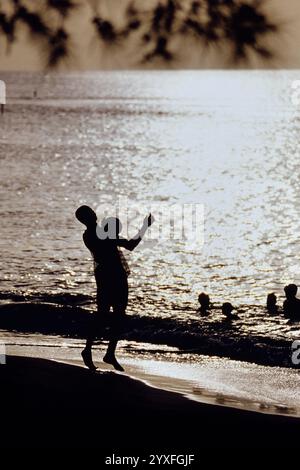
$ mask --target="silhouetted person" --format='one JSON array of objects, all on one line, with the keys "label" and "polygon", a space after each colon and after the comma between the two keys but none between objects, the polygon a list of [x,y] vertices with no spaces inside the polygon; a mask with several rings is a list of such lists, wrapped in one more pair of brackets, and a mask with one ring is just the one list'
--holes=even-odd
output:
[{"label": "silhouetted person", "polygon": [[227,320],[231,320],[238,319],[238,315],[237,314],[233,314],[232,311],[235,310],[231,303],[227,302],[226,302],[224,303],[223,303],[222,307],[221,307],[223,315],[225,315],[225,316]]},{"label": "silhouetted person", "polygon": [[95,212],[89,206],[82,206],[77,209],[76,214],[77,219],[87,227],[82,237],[85,244],[92,254],[94,261],[94,269],[97,288],[97,323],[87,339],[85,348],[82,352],[82,357],[85,364],[90,370],[96,370],[92,360],[92,348],[97,332],[96,330],[101,328],[112,307],[113,313],[111,316],[111,335],[107,351],[103,359],[104,362],[113,365],[114,368],[120,371],[124,370],[115,357],[115,352],[117,344],[124,321],[128,299],[128,285],[127,278],[129,274],[129,269],[123,253],[118,249],[121,247],[131,251],[139,244],[147,229],[151,225],[153,221],[151,214],[145,218],[142,228],[134,238],[129,240],[120,237],[122,226],[118,218],[110,217],[103,220],[100,227],[97,224],[97,217]]},{"label": "silhouetted person", "polygon": [[210,309],[210,300],[209,295],[206,294],[202,292],[202,293],[199,294],[198,299],[200,306],[198,310],[202,315],[207,315],[209,314],[208,310]]},{"label": "silhouetted person", "polygon": [[273,314],[278,312],[277,299],[276,295],[273,293],[269,293],[267,297],[267,301],[266,306],[269,313]]},{"label": "silhouetted person", "polygon": [[284,287],[286,298],[286,299],[283,304],[284,315],[288,318],[294,321],[299,321],[300,319],[300,300],[296,296],[298,288],[295,284],[290,284]]}]

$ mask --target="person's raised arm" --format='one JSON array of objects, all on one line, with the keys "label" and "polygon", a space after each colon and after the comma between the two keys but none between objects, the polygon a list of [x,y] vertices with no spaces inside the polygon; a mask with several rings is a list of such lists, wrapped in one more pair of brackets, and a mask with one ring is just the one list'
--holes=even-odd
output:
[{"label": "person's raised arm", "polygon": [[154,221],[153,215],[149,214],[149,215],[145,217],[142,227],[136,235],[136,236],[129,240],[120,238],[117,241],[118,246],[124,247],[126,249],[130,251],[133,251],[141,241],[144,236],[147,229],[151,226]]}]

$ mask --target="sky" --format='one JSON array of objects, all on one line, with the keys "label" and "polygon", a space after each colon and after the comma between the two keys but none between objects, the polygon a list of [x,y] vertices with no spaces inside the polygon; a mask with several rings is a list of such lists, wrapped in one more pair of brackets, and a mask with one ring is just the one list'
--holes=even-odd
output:
[{"label": "sky", "polygon": [[[68,31],[72,34],[71,53],[67,62],[63,62],[61,67],[67,69],[87,70],[92,69],[119,69],[149,67],[154,68],[177,68],[181,69],[190,68],[194,69],[227,68],[232,66],[223,50],[216,50],[202,46],[199,42],[191,44],[182,39],[176,45],[176,61],[168,63],[161,61],[156,61],[142,65],[140,56],[141,50],[137,48],[130,42],[124,47],[103,47],[94,30],[90,25],[89,20],[91,13],[89,5],[101,2],[102,6],[102,14],[118,23],[122,17],[122,12],[128,3],[128,0],[82,0],[84,5],[73,14],[67,24]],[[271,62],[264,62],[253,57],[247,65],[251,68],[300,68],[300,0],[265,0],[265,11],[269,13],[271,19],[280,25],[280,32],[270,40],[270,46],[276,53],[275,59]],[[0,70],[42,70],[45,66],[45,55],[40,47],[29,39],[26,33],[24,29],[18,33],[18,40],[10,47],[9,54],[0,33]],[[137,5],[142,3],[143,7],[157,3],[157,0],[136,0]],[[42,0],[22,0],[32,5]],[[13,0],[0,0],[0,5],[7,4]]]}]

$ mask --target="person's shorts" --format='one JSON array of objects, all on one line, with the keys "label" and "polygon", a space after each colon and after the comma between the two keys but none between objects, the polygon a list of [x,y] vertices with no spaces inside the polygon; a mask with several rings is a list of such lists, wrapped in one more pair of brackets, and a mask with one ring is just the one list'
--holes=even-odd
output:
[{"label": "person's shorts", "polygon": [[112,307],[114,314],[119,315],[125,315],[126,310],[128,302],[128,282],[126,272],[122,271],[108,275],[96,270],[95,275],[97,287],[97,302],[98,312],[105,314],[109,312]]}]

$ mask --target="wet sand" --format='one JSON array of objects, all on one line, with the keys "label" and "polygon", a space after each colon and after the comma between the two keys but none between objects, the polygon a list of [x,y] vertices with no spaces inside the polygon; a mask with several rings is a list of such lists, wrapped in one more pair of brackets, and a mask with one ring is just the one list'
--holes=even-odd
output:
[{"label": "wet sand", "polygon": [[40,447],[45,448],[71,448],[76,447],[106,449],[144,449],[156,451],[166,449],[195,451],[200,448],[250,448],[297,447],[300,427],[300,420],[296,418],[277,416],[194,402],[178,394],[151,387],[142,382],[114,372],[105,372],[91,373],[84,368],[47,360],[12,356],[8,356],[6,365],[0,367],[1,394],[4,403],[1,430],[1,446],[12,448]]},{"label": "wet sand", "polygon": [[[200,402],[233,407],[251,411],[300,417],[300,397],[298,393],[300,385],[299,368],[269,367],[243,361],[237,361],[224,358],[189,354],[167,347],[161,346],[158,352],[157,345],[120,341],[117,354],[118,358],[125,369],[125,375],[140,380],[151,386],[169,391],[180,393],[186,397]],[[80,354],[85,342],[81,339],[67,338],[56,336],[0,331],[0,341],[6,345],[6,354],[14,356],[20,356],[52,360],[62,363],[83,367],[83,362]],[[93,350],[93,360],[100,371],[110,371],[114,369],[102,361],[108,343],[101,341],[96,344]]]}]

